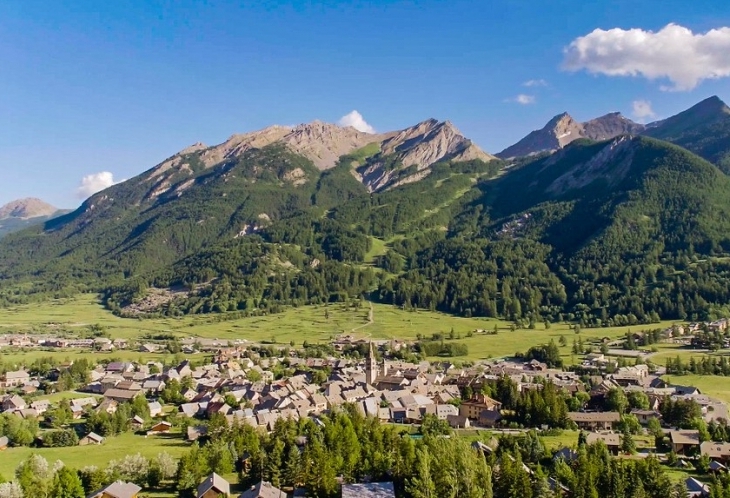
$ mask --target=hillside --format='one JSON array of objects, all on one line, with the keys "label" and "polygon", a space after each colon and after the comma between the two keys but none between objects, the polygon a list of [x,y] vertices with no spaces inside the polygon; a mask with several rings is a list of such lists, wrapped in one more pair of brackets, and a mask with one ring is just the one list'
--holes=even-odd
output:
[{"label": "hillside", "polygon": [[[194,144],[139,175],[91,196],[74,212],[12,236],[0,245],[0,276],[10,280],[37,279],[41,293],[57,286],[49,281],[72,281],[84,288],[97,282],[127,278],[169,265],[204,248],[258,232],[278,221],[303,216],[307,219],[319,219],[326,210],[345,205],[349,201],[394,186],[396,178],[378,185],[368,183],[356,170],[362,167],[373,167],[388,160],[389,175],[395,173],[402,184],[430,175],[436,165],[449,161],[466,164],[471,159],[493,159],[461,135],[452,124],[431,120],[406,130],[377,135],[319,122],[292,127],[273,126],[256,132],[233,136],[221,144],[210,147],[201,143]],[[340,234],[353,232],[353,226],[338,226],[334,229]],[[405,178],[412,168],[418,170],[418,178]],[[424,212],[413,210],[409,216],[420,219]],[[398,221],[403,224],[408,218],[401,214]],[[327,247],[335,245],[331,237],[326,242]]]},{"label": "hillside", "polygon": [[482,187],[483,194],[462,213],[453,228],[462,231],[418,254],[411,270],[398,279],[384,283],[379,291],[382,299],[407,306],[419,306],[470,315],[501,316],[535,322],[568,318],[587,323],[629,324],[668,318],[701,317],[713,307],[729,303],[730,266],[724,258],[730,250],[730,180],[714,166],[680,147],[642,137],[622,137],[603,143],[577,142],[551,156],[534,161]]},{"label": "hillside", "polygon": [[684,147],[717,165],[726,173],[730,173],[730,108],[721,100],[717,96],[713,96],[680,113],[665,120],[650,124],[644,134],[649,136],[662,139]]}]

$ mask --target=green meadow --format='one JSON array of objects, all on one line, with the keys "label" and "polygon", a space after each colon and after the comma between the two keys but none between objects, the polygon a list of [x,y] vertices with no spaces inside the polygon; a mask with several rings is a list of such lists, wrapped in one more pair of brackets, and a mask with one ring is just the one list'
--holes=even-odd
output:
[{"label": "green meadow", "polygon": [[[530,347],[565,337],[567,345],[560,349],[567,364],[581,360],[571,354],[572,341],[580,337],[586,345],[607,336],[612,339],[622,337],[630,330],[637,331],[642,326],[583,329],[578,337],[569,323],[555,323],[546,330],[543,324],[538,324],[535,329],[510,330],[510,323],[502,320],[478,318],[464,318],[426,310],[406,311],[386,304],[364,303],[358,309],[342,303],[285,309],[282,313],[229,320],[219,315],[191,316],[179,318],[144,319],[122,318],[115,316],[102,306],[95,295],[85,294],[72,298],[0,309],[0,332],[23,332],[75,334],[93,325],[101,326],[112,338],[141,339],[147,334],[170,333],[180,338],[197,337],[281,344],[324,343],[341,334],[350,334],[358,338],[389,339],[414,339],[420,334],[428,338],[435,333],[449,334],[454,331],[454,340],[468,345],[469,355],[456,360],[477,360],[502,357],[525,351]],[[67,349],[59,351],[3,351],[3,361],[28,363],[39,357],[48,356],[71,359],[90,354],[133,360],[161,359],[162,354],[144,354],[134,351],[116,351],[112,353],[92,353]],[[662,322],[644,328],[669,327],[673,322]],[[497,335],[475,332],[479,330],[492,332],[496,325]],[[370,305],[373,321],[369,323]]]}]

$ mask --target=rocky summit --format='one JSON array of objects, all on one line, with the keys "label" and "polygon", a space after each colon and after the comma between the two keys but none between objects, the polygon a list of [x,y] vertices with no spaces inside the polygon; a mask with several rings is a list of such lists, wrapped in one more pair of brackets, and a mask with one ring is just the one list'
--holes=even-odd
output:
[{"label": "rocky summit", "polygon": [[38,217],[49,216],[59,210],[55,207],[37,198],[24,198],[12,201],[0,207],[0,220],[4,220],[10,218],[29,219]]},{"label": "rocky summit", "polygon": [[633,122],[616,111],[583,123],[578,122],[567,113],[560,114],[552,118],[542,129],[533,131],[520,141],[497,154],[497,157],[504,159],[527,156],[544,152],[549,152],[557,150],[580,138],[587,138],[593,140],[607,140],[625,134],[638,134],[644,129],[643,125]]}]

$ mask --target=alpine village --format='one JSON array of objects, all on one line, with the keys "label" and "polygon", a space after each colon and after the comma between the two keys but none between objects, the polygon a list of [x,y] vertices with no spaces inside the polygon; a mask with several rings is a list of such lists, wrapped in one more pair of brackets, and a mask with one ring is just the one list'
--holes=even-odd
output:
[{"label": "alpine village", "polygon": [[563,112],[500,153],[488,154],[449,121],[428,119],[407,128],[383,133],[319,121],[235,134],[218,145],[193,144],[142,173],[92,193],[74,210],[59,209],[37,198],[18,199],[0,208],[0,498],[729,498],[730,487],[730,107],[714,95],[669,118],[641,124],[615,112],[582,123]]}]

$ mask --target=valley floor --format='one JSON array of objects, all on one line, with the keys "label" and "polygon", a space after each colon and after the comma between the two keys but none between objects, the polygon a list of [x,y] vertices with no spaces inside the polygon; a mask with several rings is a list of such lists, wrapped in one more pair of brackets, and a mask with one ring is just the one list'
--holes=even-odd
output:
[{"label": "valley floor", "polygon": [[[182,339],[193,337],[226,341],[242,340],[284,345],[329,342],[339,334],[352,334],[363,338],[414,340],[419,333],[428,338],[434,333],[449,334],[453,330],[455,340],[468,346],[468,355],[453,360],[479,360],[509,356],[552,340],[558,343],[562,335],[567,344],[559,349],[566,364],[578,363],[582,358],[571,353],[573,339],[581,338],[586,344],[605,338],[618,339],[630,331],[671,327],[672,321],[642,326],[583,329],[578,336],[567,323],[555,323],[546,330],[543,324],[538,324],[535,329],[510,330],[511,322],[496,319],[464,318],[426,310],[404,311],[394,306],[372,303],[372,324],[368,320],[370,309],[367,303],[358,308],[339,303],[323,306],[310,306],[286,309],[283,313],[232,320],[221,320],[226,315],[211,315],[177,318],[149,319],[127,319],[117,317],[103,307],[94,295],[86,294],[74,298],[0,309],[0,333],[18,333],[29,332],[55,334],[70,334],[86,332],[89,326],[98,326],[111,338],[142,340],[147,334],[170,333]],[[67,349],[59,351],[4,352],[4,361],[12,363],[29,363],[41,356],[79,357],[89,353]],[[162,355],[120,350],[113,353],[101,353],[125,360],[160,359]],[[672,347],[661,351],[662,357],[676,354]],[[486,334],[497,326],[498,335]]]}]

